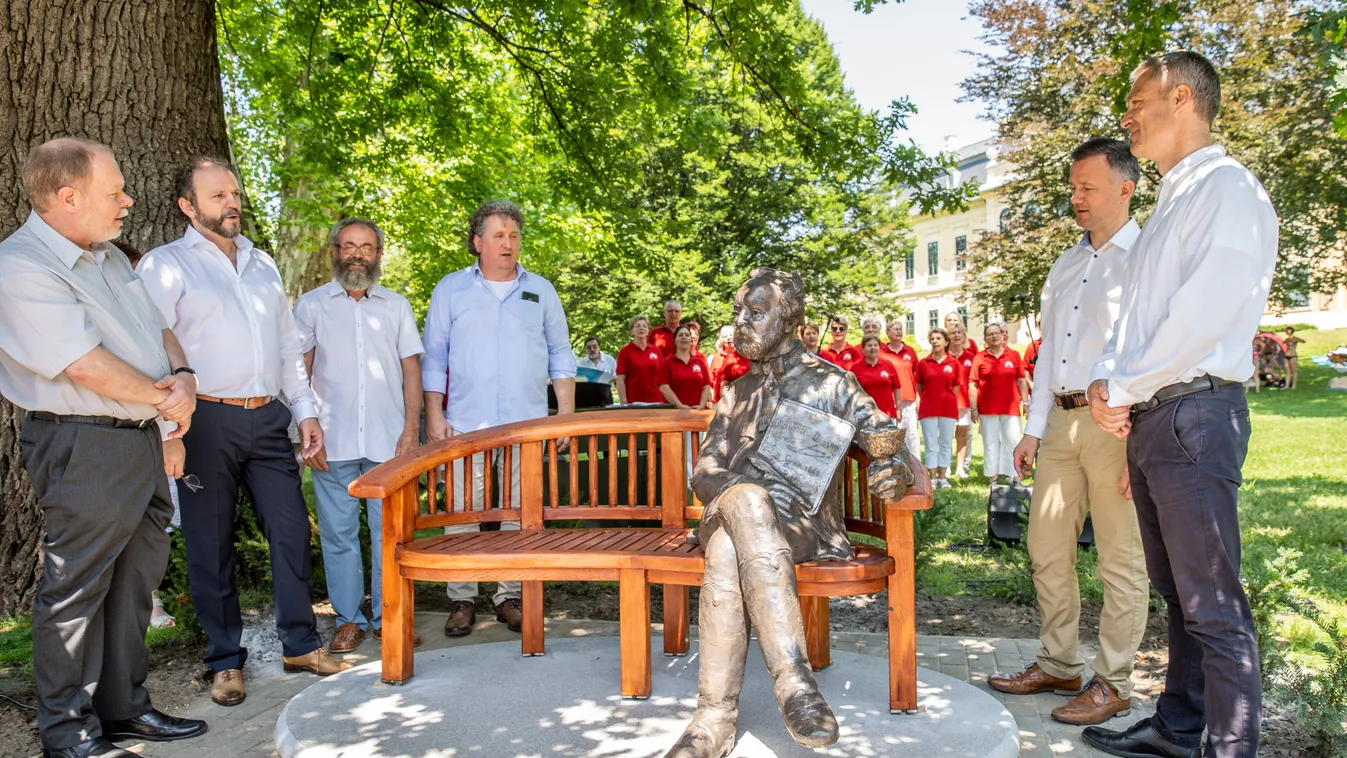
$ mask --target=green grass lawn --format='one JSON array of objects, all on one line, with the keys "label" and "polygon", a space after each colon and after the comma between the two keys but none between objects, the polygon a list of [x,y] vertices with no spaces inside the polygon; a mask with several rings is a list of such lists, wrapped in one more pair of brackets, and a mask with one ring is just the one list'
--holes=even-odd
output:
[{"label": "green grass lawn", "polygon": [[[1276,556],[1279,547],[1292,547],[1303,554],[1298,563],[1309,572],[1307,590],[1319,608],[1347,624],[1347,392],[1328,391],[1326,385],[1337,372],[1314,366],[1308,358],[1347,341],[1347,329],[1328,331],[1297,330],[1308,342],[1301,346],[1301,378],[1295,391],[1265,389],[1250,396],[1252,436],[1239,500],[1245,569]],[[980,543],[986,539],[987,480],[977,476],[936,493],[937,505],[926,519],[925,551],[918,572],[918,587],[931,595],[981,594],[1032,602],[1032,586],[1025,571],[1023,551],[990,550],[979,552],[958,549],[959,543]],[[1095,552],[1081,551],[1079,569],[1083,596],[1101,598],[1101,587],[1095,575]],[[1285,633],[1295,649],[1306,653],[1316,634],[1308,622],[1287,619]],[[980,471],[981,441],[974,442],[975,471]]]}]

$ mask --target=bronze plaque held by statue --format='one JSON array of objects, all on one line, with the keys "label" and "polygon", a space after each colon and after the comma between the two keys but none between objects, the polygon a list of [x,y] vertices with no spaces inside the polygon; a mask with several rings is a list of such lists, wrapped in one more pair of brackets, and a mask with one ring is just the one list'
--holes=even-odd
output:
[{"label": "bronze plaque held by statue", "polygon": [[699,668],[697,714],[665,758],[719,758],[731,752],[736,741],[738,704],[748,652],[748,621],[755,628],[787,729],[796,741],[808,747],[825,747],[838,739],[838,722],[818,690],[807,656],[794,564],[807,561],[851,559],[852,553],[837,497],[840,465],[850,444],[856,441],[872,459],[869,472],[870,492],[885,502],[895,502],[911,482],[911,468],[902,444],[904,431],[879,409],[851,374],[809,353],[794,336],[804,317],[804,289],[800,277],[768,268],[755,269],[735,297],[735,348],[752,363],[750,372],[726,388],[717,406],[693,473],[692,488],[706,506],[698,537],[706,556],[699,605]]}]

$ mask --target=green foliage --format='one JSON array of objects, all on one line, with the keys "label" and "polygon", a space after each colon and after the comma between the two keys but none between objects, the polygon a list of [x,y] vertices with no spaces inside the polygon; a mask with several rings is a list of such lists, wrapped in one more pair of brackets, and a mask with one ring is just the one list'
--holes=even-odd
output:
[{"label": "green foliage", "polygon": [[[1300,552],[1282,547],[1274,559],[1265,559],[1246,569],[1245,586],[1254,616],[1264,688],[1273,699],[1293,708],[1314,739],[1314,755],[1339,756],[1347,749],[1347,735],[1342,727],[1347,715],[1347,629],[1337,620],[1322,612],[1308,596],[1306,589],[1309,572],[1299,567]],[[1309,622],[1318,634],[1309,651],[1318,659],[1313,666],[1300,665],[1290,659],[1280,636],[1282,618],[1289,615],[1299,617]]]},{"label": "green foliage", "polygon": [[[1089,0],[1073,3],[1051,3],[1040,0],[978,0],[970,13],[984,22],[984,38],[996,52],[981,55],[978,72],[963,83],[967,99],[989,103],[989,115],[998,122],[1000,140],[1019,173],[1002,191],[1013,215],[1007,230],[983,236],[970,247],[967,293],[980,304],[1008,313],[1018,312],[1010,298],[1022,292],[1038,293],[1053,259],[1079,239],[1070,208],[1067,180],[1070,150],[1090,136],[1127,137],[1119,124],[1130,72],[1144,57],[1168,50],[1193,49],[1211,58],[1221,75],[1223,106],[1215,125],[1215,141],[1251,168],[1267,188],[1281,220],[1280,252],[1271,303],[1286,303],[1290,294],[1333,290],[1347,279],[1341,260],[1347,217],[1347,170],[1339,157],[1347,152],[1347,139],[1332,131],[1335,68],[1324,64],[1314,37],[1301,33],[1313,4],[1305,0],[1178,0],[1171,2]],[[1159,176],[1148,162],[1132,209],[1140,221],[1150,212]]]},{"label": "green foliage", "polygon": [[637,312],[654,316],[670,296],[711,327],[728,319],[731,294],[754,265],[777,265],[800,273],[810,288],[812,310],[892,306],[892,268],[910,246],[899,186],[922,186],[907,201],[923,208],[958,207],[969,191],[942,189],[933,180],[947,168],[945,159],[926,157],[901,135],[912,106],[900,100],[885,114],[867,112],[854,103],[823,30],[791,0],[593,4],[562,0],[546,6],[502,0],[467,7],[434,0],[269,3],[262,0],[224,0],[219,4],[221,57],[232,143],[258,213],[292,292],[313,286],[328,276],[322,231],[341,214],[369,215],[386,228],[390,240],[385,283],[407,295],[420,314],[440,277],[472,262],[464,246],[466,220],[475,206],[493,196],[511,197],[526,208],[524,265],[558,284],[577,344],[584,334],[599,334],[611,352],[626,341],[625,322]]}]

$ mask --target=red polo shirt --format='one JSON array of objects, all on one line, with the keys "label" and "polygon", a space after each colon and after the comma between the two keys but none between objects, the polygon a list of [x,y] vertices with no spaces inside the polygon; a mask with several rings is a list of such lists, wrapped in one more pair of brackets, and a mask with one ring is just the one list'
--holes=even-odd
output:
[{"label": "red polo shirt", "polygon": [[843,347],[841,351],[836,352],[828,348],[824,348],[820,350],[818,356],[844,369],[849,369],[850,364],[862,356],[860,346],[854,346],[848,345]]},{"label": "red polo shirt", "polygon": [[929,355],[919,360],[916,374],[920,396],[918,411],[918,419],[933,417],[958,418],[957,392],[963,372],[958,361],[948,355],[940,363]]},{"label": "red polo shirt", "polygon": [[862,388],[874,399],[880,410],[892,418],[898,417],[894,391],[902,389],[899,380],[899,367],[896,360],[888,360],[882,355],[873,367],[863,358],[853,363],[850,370],[856,377]]},{"label": "red polo shirt", "polygon": [[624,377],[627,398],[627,402],[665,403],[664,399],[659,391],[657,379],[659,364],[662,359],[658,349],[649,343],[644,349],[639,348],[632,342],[621,349],[617,357],[617,374]]},{"label": "red polo shirt", "polygon": [[985,350],[979,353],[974,359],[970,374],[970,381],[979,390],[978,412],[983,415],[1020,415],[1020,397],[1017,380],[1026,376],[1025,369],[1018,352],[1006,347],[998,358]]},{"label": "red polo shirt", "polygon": [[968,392],[969,378],[973,362],[978,352],[972,346],[972,341],[968,340],[969,347],[956,358],[960,368],[959,386],[957,392],[958,410],[963,410],[969,408],[969,396]]},{"label": "red polo shirt", "polygon": [[713,389],[713,401],[719,401],[723,385],[731,383],[750,371],[751,362],[740,355],[734,348],[730,347],[727,351],[716,354],[710,362],[711,382]]},{"label": "red polo shirt", "polygon": [[675,352],[674,337],[674,331],[665,326],[661,326],[654,329],[650,332],[649,339],[650,344],[653,344],[660,353],[663,358],[671,355]]},{"label": "red polo shirt", "polygon": [[915,379],[916,367],[918,359],[915,350],[909,345],[902,343],[899,351],[893,350],[890,343],[882,346],[882,354],[896,358],[899,366],[902,397],[903,402],[912,402],[916,400]]},{"label": "red polo shirt", "polygon": [[1035,366],[1042,339],[1040,338],[1035,340],[1027,347],[1023,356],[1023,362],[1029,375],[1031,376]]},{"label": "red polo shirt", "polygon": [[711,385],[709,372],[704,356],[694,352],[687,362],[680,360],[676,354],[662,359],[658,368],[658,385],[669,385],[680,402],[694,408],[700,405],[703,388]]}]

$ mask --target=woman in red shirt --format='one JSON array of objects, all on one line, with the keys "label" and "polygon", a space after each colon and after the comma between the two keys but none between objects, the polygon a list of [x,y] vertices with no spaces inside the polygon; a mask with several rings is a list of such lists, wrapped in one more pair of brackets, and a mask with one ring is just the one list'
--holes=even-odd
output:
[{"label": "woman in red shirt", "polygon": [[956,324],[947,327],[950,338],[948,352],[959,364],[961,373],[959,390],[957,394],[959,415],[956,421],[954,443],[954,459],[955,463],[953,475],[957,477],[967,477],[969,473],[969,460],[972,454],[969,445],[969,437],[972,421],[969,399],[969,375],[973,360],[978,352],[976,343],[967,337],[964,326],[957,319],[957,314],[950,314],[955,317]]},{"label": "woman in red shirt", "polygon": [[973,420],[980,423],[984,451],[983,472],[993,483],[1000,476],[1008,476],[1013,483],[1019,480],[1013,468],[1012,453],[1021,436],[1021,404],[1028,391],[1027,374],[1018,352],[1005,346],[1006,330],[998,323],[990,323],[985,327],[984,334],[986,349],[977,354],[972,363],[970,374],[970,398]]},{"label": "woman in red shirt", "polygon": [[665,401],[658,388],[657,377],[659,365],[662,357],[658,349],[648,342],[650,330],[648,319],[644,316],[636,316],[629,324],[632,341],[620,351],[617,357],[617,370],[616,377],[620,404],[637,403],[661,403]]},{"label": "woman in red shirt", "polygon": [[897,407],[900,400],[901,387],[898,369],[896,363],[880,357],[880,340],[875,334],[862,338],[862,358],[851,365],[851,371],[864,390],[874,399],[880,410],[891,418],[898,419]]},{"label": "woman in red shirt", "polygon": [[708,369],[704,357],[693,353],[694,330],[685,324],[676,328],[674,334],[674,353],[660,362],[658,372],[658,388],[664,400],[680,409],[705,409],[711,407],[712,388]]},{"label": "woman in red shirt", "polygon": [[947,351],[949,336],[943,328],[935,328],[930,331],[928,339],[932,349],[930,354],[919,361],[916,373],[917,386],[919,394],[918,415],[925,450],[924,462],[936,488],[950,488],[946,475],[951,459],[951,449],[956,419],[958,415],[957,393],[962,373],[958,363]]}]

